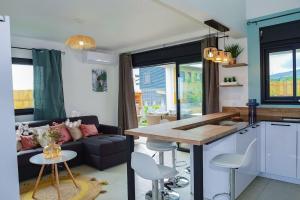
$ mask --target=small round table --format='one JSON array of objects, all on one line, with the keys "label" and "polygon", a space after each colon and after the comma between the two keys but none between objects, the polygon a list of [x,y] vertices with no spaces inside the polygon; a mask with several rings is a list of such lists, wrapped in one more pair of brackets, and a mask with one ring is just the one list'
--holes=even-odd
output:
[{"label": "small round table", "polygon": [[[77,185],[73,175],[67,163],[68,160],[74,159],[77,155],[77,153],[73,151],[68,150],[64,150],[61,152],[61,156],[57,157],[58,158],[48,159],[44,158],[43,153],[38,154],[30,158],[30,161],[32,164],[41,165],[41,169],[40,171],[33,191],[32,198],[35,199],[35,194],[37,190],[40,181],[45,167],[47,165],[51,165],[52,169],[52,175],[51,173],[52,179],[52,185],[56,188],[59,200],[61,199],[61,195],[59,189],[59,177],[57,164],[61,163],[65,163],[64,164],[76,188],[78,188],[78,185]],[[54,185],[54,183],[56,179],[56,183]]]}]

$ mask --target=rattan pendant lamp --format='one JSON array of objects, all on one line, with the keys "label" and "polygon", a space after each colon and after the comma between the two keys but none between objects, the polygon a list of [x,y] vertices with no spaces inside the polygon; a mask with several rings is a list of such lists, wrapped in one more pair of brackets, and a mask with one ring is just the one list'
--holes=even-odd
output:
[{"label": "rattan pendant lamp", "polygon": [[83,50],[94,49],[96,48],[96,44],[95,40],[91,37],[86,35],[73,35],[66,40],[65,45],[66,45],[73,49],[79,50]]}]

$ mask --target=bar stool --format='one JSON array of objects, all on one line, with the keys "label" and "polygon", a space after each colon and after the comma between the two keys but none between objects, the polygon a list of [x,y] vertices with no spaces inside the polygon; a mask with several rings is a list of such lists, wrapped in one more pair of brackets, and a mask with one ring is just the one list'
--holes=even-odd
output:
[{"label": "bar stool", "polygon": [[[155,160],[149,156],[145,154],[137,152],[133,152],[131,156],[131,165],[132,167],[138,175],[145,179],[153,181],[152,182],[152,187],[151,200],[159,200],[158,180],[159,180],[176,176],[178,173],[178,171],[174,170],[174,168],[156,164]],[[148,199],[150,198],[145,198]]]},{"label": "bar stool", "polygon": [[[172,151],[172,167],[176,172],[175,161],[175,152],[177,147],[176,143],[172,142],[165,141],[159,140],[150,139],[148,138],[146,143],[146,147],[151,150],[159,153],[159,163],[160,165],[164,165],[164,152],[168,151]],[[169,187],[167,191],[165,189],[165,184],[164,179],[162,179],[158,181],[160,186],[161,196],[164,198],[162,199],[174,200],[178,200],[180,197],[178,193],[170,189]],[[151,196],[151,192],[150,190],[147,194],[147,196]],[[175,177],[170,177],[170,179],[176,177],[174,176]]]},{"label": "bar stool", "polygon": [[243,154],[222,154],[218,155],[211,160],[211,164],[212,164],[218,167],[225,168],[229,169],[230,173],[229,174],[229,193],[220,193],[213,196],[212,200],[213,200],[220,196],[224,195],[228,196],[230,200],[235,200],[235,170],[249,165],[251,161],[251,157],[255,154],[255,149],[256,139],[254,139],[248,146],[246,152]]}]

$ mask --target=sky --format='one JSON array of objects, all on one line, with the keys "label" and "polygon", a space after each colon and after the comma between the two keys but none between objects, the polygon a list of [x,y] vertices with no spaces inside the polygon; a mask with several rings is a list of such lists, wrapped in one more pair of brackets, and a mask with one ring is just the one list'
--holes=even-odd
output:
[{"label": "sky", "polygon": [[33,68],[32,66],[24,65],[18,65],[14,64],[12,65],[13,83],[13,89],[16,90],[33,90]]},{"label": "sky", "polygon": [[[271,75],[284,72],[292,71],[293,69],[293,62],[292,51],[282,51],[284,52],[280,52],[272,53],[270,55],[270,75]],[[297,69],[300,69],[300,50],[297,50],[296,55],[296,65]]]}]

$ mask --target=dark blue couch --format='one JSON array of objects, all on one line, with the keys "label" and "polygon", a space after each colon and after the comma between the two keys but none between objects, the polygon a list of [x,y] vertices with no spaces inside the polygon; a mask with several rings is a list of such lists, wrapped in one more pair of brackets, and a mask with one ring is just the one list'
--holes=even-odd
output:
[{"label": "dark blue couch", "polygon": [[[126,162],[127,154],[128,149],[125,136],[123,136],[120,128],[113,126],[99,124],[98,117],[96,116],[80,116],[82,117],[69,118],[71,122],[81,119],[83,124],[95,124],[99,132],[103,133],[103,134],[86,138],[76,141],[69,142],[62,145],[62,150],[72,150],[77,152],[77,157],[74,159],[68,162],[70,167],[78,166],[84,164],[91,166],[99,170],[103,170],[116,165]],[[41,147],[35,149],[22,151],[18,152],[18,160],[19,180],[22,181],[36,177],[37,177],[41,166],[34,165],[29,162],[30,157],[37,154],[42,153],[43,149]],[[60,123],[66,121],[66,119],[57,119],[53,120],[48,120],[28,122],[29,127],[34,127],[41,126],[49,124],[50,126],[54,122]],[[45,173],[50,173],[50,167],[45,169]],[[63,168],[63,165],[58,166]]]}]

